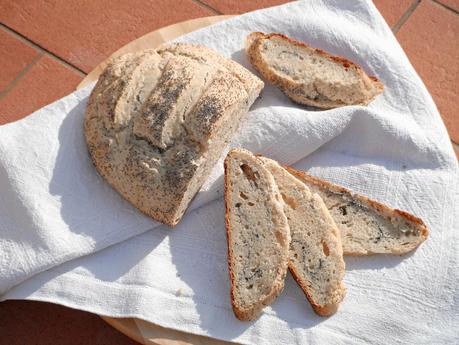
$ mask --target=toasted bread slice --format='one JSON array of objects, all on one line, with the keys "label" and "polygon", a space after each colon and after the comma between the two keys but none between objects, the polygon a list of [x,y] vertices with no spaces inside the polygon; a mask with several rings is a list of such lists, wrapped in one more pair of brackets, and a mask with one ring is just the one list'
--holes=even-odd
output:
[{"label": "toasted bread slice", "polygon": [[340,229],[344,255],[352,255],[356,256],[376,254],[389,254],[404,255],[417,247],[428,238],[428,229],[422,220],[406,212],[386,206],[378,202],[352,192],[347,189],[286,166],[289,172],[307,185],[311,191],[321,196],[338,227]]},{"label": "toasted bread slice", "polygon": [[383,84],[375,77],[367,75],[360,66],[344,58],[332,55],[322,50],[313,48],[306,44],[276,33],[267,34],[255,32],[249,35],[246,40],[246,50],[249,60],[255,69],[266,79],[278,87],[289,97],[294,101],[301,104],[327,109],[350,105],[366,105],[383,92]]},{"label": "toasted bread slice", "polygon": [[271,304],[283,289],[288,265],[290,236],[287,219],[284,213],[282,200],[273,177],[260,160],[248,151],[241,149],[234,149],[229,153],[224,162],[225,172],[225,190],[226,224],[228,244],[228,260],[231,285],[231,299],[233,310],[237,318],[241,320],[251,320],[257,317],[264,306]]},{"label": "toasted bread slice", "polygon": [[295,279],[302,289],[317,315],[326,316],[335,313],[346,292],[343,282],[345,266],[339,229],[333,220],[320,196],[311,192],[307,186],[274,161],[268,158],[260,157],[273,176],[284,201],[284,211],[287,217],[291,235],[289,269]]}]

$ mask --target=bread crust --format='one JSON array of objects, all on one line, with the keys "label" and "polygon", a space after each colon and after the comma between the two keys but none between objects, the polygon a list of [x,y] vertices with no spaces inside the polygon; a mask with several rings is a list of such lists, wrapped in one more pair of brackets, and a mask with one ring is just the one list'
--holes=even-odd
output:
[{"label": "bread crust", "polygon": [[272,71],[261,56],[259,49],[263,40],[268,40],[275,37],[282,39],[295,46],[311,49],[317,54],[329,60],[340,63],[346,71],[351,68],[355,69],[362,79],[370,82],[375,89],[376,96],[352,104],[355,105],[367,105],[378,95],[384,91],[384,85],[376,76],[368,76],[360,66],[353,62],[343,57],[333,55],[318,48],[314,48],[303,42],[298,41],[279,33],[273,33],[265,34],[261,32],[253,32],[246,38],[246,50],[249,60],[256,70],[272,83],[281,88],[282,91],[295,102],[324,109],[330,109],[342,106],[349,105],[343,102],[337,101],[330,102],[320,101],[305,97],[298,94],[298,86],[293,84],[291,80],[288,80]]},{"label": "bread crust", "polygon": [[[284,166],[286,170],[296,177],[306,180],[325,189],[330,190],[336,193],[341,193],[348,194],[358,201],[362,204],[366,204],[378,211],[385,219],[390,220],[392,216],[401,217],[413,223],[417,224],[420,228],[420,235],[418,241],[415,246],[401,250],[392,247],[391,252],[383,253],[386,254],[403,255],[415,249],[428,238],[429,232],[425,223],[419,218],[407,212],[398,209],[394,209],[379,202],[368,198],[362,195],[357,194],[346,188],[329,182],[313,176],[303,171],[300,171],[288,166]],[[343,255],[352,256],[362,256],[378,254],[384,254],[382,253],[375,253],[369,252],[365,253],[357,252],[349,252],[345,251]]]}]

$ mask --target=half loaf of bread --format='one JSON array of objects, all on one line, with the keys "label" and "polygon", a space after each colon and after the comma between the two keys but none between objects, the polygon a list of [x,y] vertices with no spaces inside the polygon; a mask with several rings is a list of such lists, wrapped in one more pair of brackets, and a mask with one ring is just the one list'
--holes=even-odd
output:
[{"label": "half loaf of bread", "polygon": [[367,75],[360,66],[344,58],[332,55],[322,50],[313,48],[306,44],[276,33],[266,34],[259,32],[253,32],[246,38],[246,50],[249,60],[255,69],[266,79],[278,87],[295,102],[302,104],[326,109],[349,105],[366,105],[383,91],[383,84],[375,77]]},{"label": "half loaf of bread", "polygon": [[234,149],[229,153],[224,162],[225,172],[225,191],[226,225],[228,244],[228,259],[231,288],[231,299],[233,310],[237,318],[241,320],[251,320],[257,317],[264,306],[271,304],[283,289],[288,265],[290,236],[287,220],[283,210],[283,205],[280,194],[273,177],[261,161],[248,151],[241,149]]},{"label": "half loaf of bread", "polygon": [[159,49],[127,54],[117,58],[107,66],[91,94],[87,108],[84,127],[88,149],[97,170],[119,193],[137,208],[156,220],[173,226],[179,222],[189,203],[203,183],[263,87],[263,82],[240,65],[203,46],[184,44],[165,45]]}]

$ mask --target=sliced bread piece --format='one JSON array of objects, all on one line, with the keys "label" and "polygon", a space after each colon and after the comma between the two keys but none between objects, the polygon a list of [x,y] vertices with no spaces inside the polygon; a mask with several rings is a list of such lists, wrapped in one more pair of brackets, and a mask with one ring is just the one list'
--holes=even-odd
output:
[{"label": "sliced bread piece", "polygon": [[348,105],[366,105],[383,91],[383,84],[375,77],[367,75],[360,66],[344,58],[332,55],[322,50],[313,48],[306,44],[276,33],[266,34],[259,32],[253,32],[246,38],[246,50],[249,60],[255,69],[265,78],[278,87],[289,97],[297,103],[328,109]]},{"label": "sliced bread piece", "polygon": [[406,212],[386,206],[378,202],[352,192],[347,189],[286,166],[289,172],[307,185],[311,191],[321,196],[341,232],[344,255],[353,255],[358,256],[376,254],[391,254],[402,255],[413,250],[428,238],[428,229],[422,220]]},{"label": "sliced bread piece", "polygon": [[288,264],[290,236],[287,220],[283,210],[283,204],[273,177],[260,161],[251,153],[242,149],[234,149],[229,153],[224,162],[225,172],[225,190],[226,224],[228,244],[228,260],[231,285],[231,299],[233,310],[237,318],[241,320],[251,320],[257,317],[264,306],[271,304],[283,289]]},{"label": "sliced bread piece", "polygon": [[259,157],[265,164],[273,176],[284,201],[284,211],[287,217],[291,235],[289,269],[295,279],[303,290],[317,315],[326,316],[335,313],[346,292],[343,282],[345,267],[339,230],[329,213],[323,201],[319,195],[311,192],[307,186],[274,161],[263,157]]}]

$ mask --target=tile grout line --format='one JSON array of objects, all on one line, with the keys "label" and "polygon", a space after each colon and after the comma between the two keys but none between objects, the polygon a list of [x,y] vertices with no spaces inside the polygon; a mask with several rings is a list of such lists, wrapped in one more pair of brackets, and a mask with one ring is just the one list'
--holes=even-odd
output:
[{"label": "tile grout line", "polygon": [[17,84],[28,71],[44,56],[44,52],[43,52],[38,51],[37,54],[25,68],[20,71],[12,81],[8,84],[4,90],[0,92],[0,100],[8,94]]},{"label": "tile grout line", "polygon": [[397,23],[393,26],[392,30],[395,35],[416,9],[421,2],[421,0],[415,0],[417,1],[413,2],[407,10],[402,16]]},{"label": "tile grout line", "polygon": [[453,12],[454,13],[459,15],[459,11],[447,5],[442,3],[437,0],[433,0],[431,1],[438,5],[439,5],[444,8],[448,10]]},{"label": "tile grout line", "polygon": [[215,14],[222,15],[223,15],[223,13],[215,9],[209,5],[204,2],[200,0],[191,0],[195,3],[215,13]]},{"label": "tile grout line", "polygon": [[10,34],[22,42],[34,48],[43,54],[48,56],[54,60],[61,63],[79,75],[79,76],[84,77],[88,74],[84,72],[84,71],[77,67],[64,60],[58,56],[46,49],[37,44],[18,32],[2,23],[0,23],[0,28],[2,28]]}]

